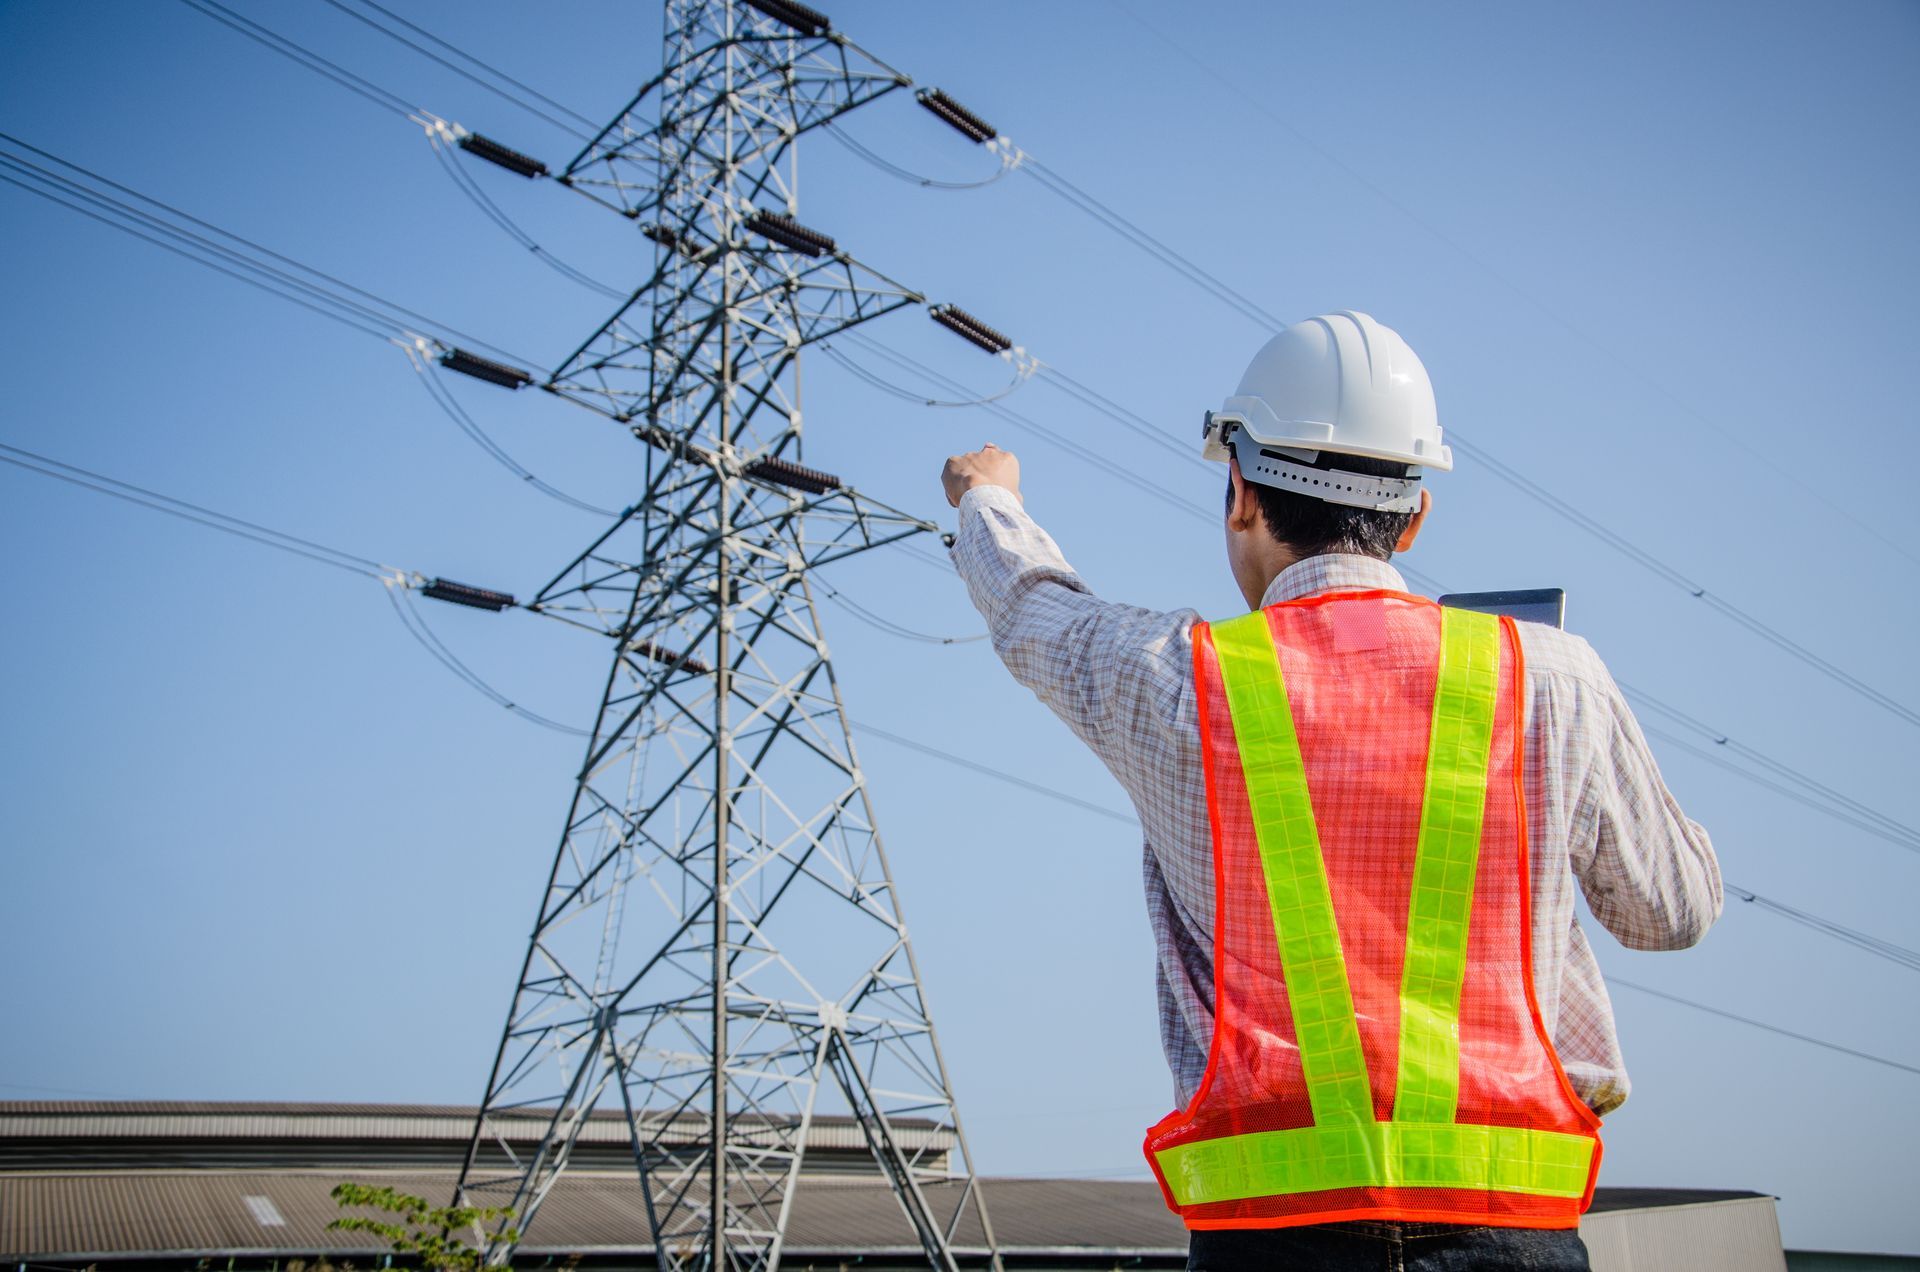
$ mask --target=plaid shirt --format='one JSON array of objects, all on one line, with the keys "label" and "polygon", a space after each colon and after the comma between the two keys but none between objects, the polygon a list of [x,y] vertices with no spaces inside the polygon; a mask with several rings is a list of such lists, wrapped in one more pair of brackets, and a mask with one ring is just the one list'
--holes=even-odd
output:
[{"label": "plaid shirt", "polygon": [[[1213,1025],[1213,867],[1189,637],[1195,611],[1157,612],[1096,599],[1012,493],[998,487],[977,487],[962,498],[953,558],[1007,668],[1094,750],[1131,797],[1144,832],[1143,870],[1148,913],[1156,944],[1160,1031],[1180,1107],[1187,1103],[1204,1074]],[[1662,780],[1638,725],[1602,662],[1583,639],[1540,624],[1518,624],[1526,671],[1524,782],[1531,842],[1533,964],[1539,1008],[1574,1090],[1601,1115],[1625,1101],[1629,1085],[1606,987],[1574,912],[1576,880],[1596,918],[1626,947],[1641,950],[1681,949],[1698,941],[1720,912],[1723,888],[1707,832],[1685,817]],[[1354,554],[1309,557],[1285,570],[1267,587],[1262,606],[1335,590],[1407,589],[1399,573],[1385,562]]]}]

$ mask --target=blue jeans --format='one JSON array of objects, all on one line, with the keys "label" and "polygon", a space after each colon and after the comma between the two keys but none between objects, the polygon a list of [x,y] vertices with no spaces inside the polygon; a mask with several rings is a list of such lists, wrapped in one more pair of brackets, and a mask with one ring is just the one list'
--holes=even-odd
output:
[{"label": "blue jeans", "polygon": [[1545,1270],[1549,1272],[1589,1272],[1588,1254],[1577,1230],[1545,1230],[1376,1221],[1361,1221],[1276,1229],[1192,1231],[1187,1272],[1286,1272],[1295,1268],[1329,1272],[1504,1272],[1509,1269]]}]

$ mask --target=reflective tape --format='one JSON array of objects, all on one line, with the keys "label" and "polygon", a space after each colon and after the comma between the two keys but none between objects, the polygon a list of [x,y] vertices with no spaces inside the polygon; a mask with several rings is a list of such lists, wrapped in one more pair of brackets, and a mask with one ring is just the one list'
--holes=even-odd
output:
[{"label": "reflective tape", "polygon": [[1488,781],[1489,759],[1498,691],[1501,627],[1494,615],[1442,608],[1441,643],[1421,817],[1410,899],[1400,1004],[1398,1061],[1393,1118],[1395,1123],[1451,1123],[1455,1116],[1459,1093],[1459,1025],[1461,990],[1466,975],[1468,934]]},{"label": "reflective tape", "polygon": [[1176,1202],[1181,1206],[1348,1188],[1448,1188],[1578,1198],[1585,1194],[1595,1143],[1582,1135],[1498,1126],[1370,1121],[1251,1133],[1194,1142],[1159,1151],[1155,1156]]},{"label": "reflective tape", "polygon": [[1212,636],[1246,788],[1306,1085],[1316,1125],[1373,1121],[1372,1097],[1347,972],[1306,780],[1306,773],[1278,658],[1265,613],[1257,612],[1212,626]]}]

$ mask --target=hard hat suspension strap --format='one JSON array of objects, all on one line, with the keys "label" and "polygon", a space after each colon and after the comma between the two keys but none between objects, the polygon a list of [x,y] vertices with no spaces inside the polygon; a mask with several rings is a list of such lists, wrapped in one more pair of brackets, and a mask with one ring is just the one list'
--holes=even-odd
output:
[{"label": "hard hat suspension strap", "polygon": [[1420,476],[1414,475],[1401,478],[1371,476],[1334,469],[1320,469],[1296,462],[1268,447],[1239,446],[1236,441],[1232,448],[1245,480],[1343,505],[1384,512],[1413,512],[1419,509]]}]

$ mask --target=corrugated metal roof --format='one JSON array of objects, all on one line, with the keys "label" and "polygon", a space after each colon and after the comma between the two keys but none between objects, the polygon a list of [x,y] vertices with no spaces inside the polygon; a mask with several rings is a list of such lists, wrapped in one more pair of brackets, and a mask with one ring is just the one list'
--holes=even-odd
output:
[{"label": "corrugated metal roof", "polygon": [[[451,1196],[455,1172],[113,1172],[75,1174],[0,1174],[0,1258],[64,1260],[142,1256],[208,1257],[240,1253],[367,1255],[382,1252],[359,1234],[330,1232],[325,1225],[343,1213],[328,1193],[345,1176],[438,1200]],[[1177,1255],[1185,1252],[1185,1231],[1162,1204],[1156,1185],[1144,1182],[1021,1180],[987,1180],[983,1187],[1003,1249]],[[806,1178],[795,1192],[786,1243],[793,1255],[852,1255],[917,1249],[911,1229],[884,1182]],[[647,1250],[651,1245],[635,1182],[629,1175],[571,1172],[561,1178],[523,1237],[526,1254]],[[961,1196],[958,1184],[937,1184],[928,1189],[928,1201],[945,1222]],[[978,1224],[968,1221],[956,1235],[962,1248],[983,1245]],[[284,1222],[264,1225],[258,1216],[267,1209]]]},{"label": "corrugated metal roof", "polygon": [[[0,1139],[68,1139],[97,1141],[110,1139],[385,1140],[468,1142],[476,1112],[473,1106],[182,1102],[0,1101]],[[856,1120],[843,1115],[820,1115],[812,1121],[808,1146],[825,1149],[865,1149],[865,1138]],[[892,1123],[909,1151],[926,1147],[943,1150],[953,1146],[952,1131],[926,1118],[904,1118]],[[511,1141],[539,1141],[553,1110],[527,1109],[491,1118],[496,1132]],[[596,1110],[588,1116],[578,1138],[582,1144],[625,1144],[628,1128],[618,1110]],[[689,1115],[675,1120],[684,1131],[664,1138],[689,1142],[698,1138],[705,1119]],[[741,1114],[735,1122],[750,1125],[754,1115]]]}]

